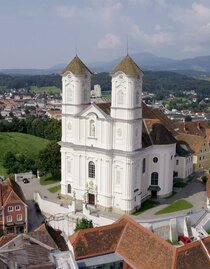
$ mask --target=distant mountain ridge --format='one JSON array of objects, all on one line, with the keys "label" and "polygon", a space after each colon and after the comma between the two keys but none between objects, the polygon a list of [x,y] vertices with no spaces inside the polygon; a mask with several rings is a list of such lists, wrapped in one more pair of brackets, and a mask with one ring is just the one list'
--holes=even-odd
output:
[{"label": "distant mountain ridge", "polygon": [[[135,61],[143,70],[162,71],[171,71],[187,75],[193,75],[210,74],[210,55],[206,56],[200,56],[192,58],[189,58],[181,60],[177,60],[164,57],[159,57],[150,53],[145,52],[141,53],[130,54]],[[0,69],[0,73],[8,74],[23,75],[39,75],[56,74],[60,73],[67,64],[59,64],[47,69]],[[97,72],[110,72],[114,66],[120,62],[122,58],[119,58],[109,62],[97,62],[87,63],[87,65],[92,71]]]}]

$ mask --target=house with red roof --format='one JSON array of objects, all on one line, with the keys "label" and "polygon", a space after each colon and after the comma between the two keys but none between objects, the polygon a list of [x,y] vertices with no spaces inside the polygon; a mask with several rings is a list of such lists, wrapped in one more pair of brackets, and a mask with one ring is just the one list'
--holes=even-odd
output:
[{"label": "house with red roof", "polygon": [[185,268],[194,269],[209,269],[210,261],[210,235],[204,239],[193,242],[186,245],[174,246],[170,243],[160,238],[151,231],[140,225],[131,218],[127,216],[123,216],[117,221],[110,225],[81,230],[69,237],[69,242],[73,248],[75,257],[79,268],[99,268],[140,269],[187,269]]},{"label": "house with red roof", "polygon": [[27,232],[28,230],[28,214],[27,210],[28,206],[27,206],[25,198],[21,188],[14,180],[10,179],[6,179],[6,180],[0,183],[0,232],[3,234],[16,233],[20,233]]}]

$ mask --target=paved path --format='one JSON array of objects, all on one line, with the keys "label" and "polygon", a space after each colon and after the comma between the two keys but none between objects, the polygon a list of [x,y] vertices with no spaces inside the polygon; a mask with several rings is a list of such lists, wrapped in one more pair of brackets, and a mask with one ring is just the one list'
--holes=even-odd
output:
[{"label": "paved path", "polygon": [[[171,217],[171,218],[189,213],[190,212],[195,212],[201,210],[202,208],[206,208],[206,194],[205,185],[195,176],[193,180],[189,184],[183,188],[176,189],[177,193],[172,197],[168,199],[158,199],[161,203],[160,205],[150,209],[134,217],[136,219],[139,221],[143,221],[159,219],[163,219],[167,217]],[[34,192],[38,191],[42,197],[49,200],[60,204],[60,203],[65,202],[61,199],[58,199],[58,193],[51,193],[47,190],[51,187],[56,186],[60,183],[58,182],[47,185],[40,185],[39,180],[36,178],[30,180],[30,183],[26,184],[19,182],[19,183],[22,188],[26,198],[29,202],[30,208],[32,215],[30,212],[30,218],[34,218],[35,223],[36,221],[36,215],[31,207],[34,207],[33,202],[33,196]],[[193,208],[185,210],[174,212],[169,214],[155,215],[156,212],[169,205],[179,199],[184,199],[188,201],[193,204]],[[113,219],[117,219],[122,215],[111,213],[101,212],[101,215],[106,216]]]},{"label": "paved path", "polygon": [[22,189],[28,205],[28,217],[29,215],[28,223],[28,227],[29,231],[32,231],[41,225],[44,219],[44,216],[36,211],[34,200],[34,192],[38,191],[41,195],[44,198],[57,203],[61,203],[61,200],[58,199],[58,193],[52,193],[48,191],[49,188],[60,184],[60,182],[52,183],[54,184],[44,185],[40,185],[39,180],[40,179],[34,178],[29,180],[31,181],[30,182],[26,184],[21,181],[17,183],[22,187]]},{"label": "paved path", "polygon": [[[192,211],[193,212],[201,210],[202,208],[206,208],[206,186],[199,180],[195,177],[192,181],[188,183],[188,185],[183,188],[177,189],[176,188],[177,193],[172,197],[168,199],[160,199],[161,205],[157,206],[142,213],[138,216],[138,219],[156,219],[165,217],[169,216],[174,217],[182,214],[186,214]],[[194,208],[185,210],[174,212],[174,213],[158,215],[154,215],[155,213],[179,199],[184,199],[191,203],[193,207]]]}]

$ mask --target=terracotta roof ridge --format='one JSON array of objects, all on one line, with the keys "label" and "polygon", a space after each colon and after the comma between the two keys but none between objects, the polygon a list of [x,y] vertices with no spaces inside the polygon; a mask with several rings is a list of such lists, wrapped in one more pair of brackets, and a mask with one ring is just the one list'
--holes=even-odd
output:
[{"label": "terracotta roof ridge", "polygon": [[149,234],[157,239],[158,239],[159,243],[161,241],[164,245],[172,249],[175,249],[175,247],[166,241],[162,239],[157,235],[148,229],[146,228],[142,225],[135,221],[134,219],[127,216],[124,217],[128,220],[128,222],[132,223],[135,227],[139,228],[145,232]]},{"label": "terracotta roof ridge", "polygon": [[[123,225],[119,225],[119,223],[116,224],[114,223],[111,224],[100,226],[95,227],[91,228],[81,229],[78,231],[74,233],[78,233],[75,239],[74,240],[74,244],[79,240],[79,236],[81,236],[85,234],[91,232],[89,231],[96,232],[99,230],[107,230],[113,227],[121,226]],[[70,239],[74,234],[70,236],[67,238],[71,241]]]}]

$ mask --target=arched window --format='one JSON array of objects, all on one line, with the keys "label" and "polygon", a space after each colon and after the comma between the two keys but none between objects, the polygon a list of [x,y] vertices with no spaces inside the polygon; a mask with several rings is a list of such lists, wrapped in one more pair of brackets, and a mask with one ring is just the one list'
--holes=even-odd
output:
[{"label": "arched window", "polygon": [[71,193],[71,184],[68,184],[67,189],[68,193]]},{"label": "arched window", "polygon": [[157,172],[153,172],[151,175],[151,185],[158,185],[158,173]]},{"label": "arched window", "polygon": [[90,161],[88,166],[88,170],[89,178],[95,178],[95,166],[94,162]]},{"label": "arched window", "polygon": [[124,103],[124,94],[122,90],[119,90],[117,94],[117,103],[120,105]]},{"label": "arched window", "polygon": [[70,102],[73,100],[73,93],[72,89],[68,87],[67,92],[67,101],[71,101]]},{"label": "arched window", "polygon": [[146,169],[146,159],[144,157],[142,164],[142,173],[145,173]]},{"label": "arched window", "polygon": [[89,133],[91,137],[95,137],[95,121],[93,120],[90,121],[90,126]]}]

